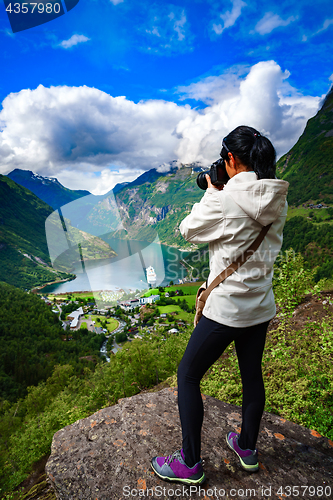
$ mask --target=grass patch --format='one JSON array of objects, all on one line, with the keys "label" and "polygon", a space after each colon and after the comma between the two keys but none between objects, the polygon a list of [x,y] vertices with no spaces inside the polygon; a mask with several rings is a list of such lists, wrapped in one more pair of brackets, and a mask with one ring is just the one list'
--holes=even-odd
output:
[{"label": "grass patch", "polygon": [[194,306],[195,305],[196,295],[197,294],[192,294],[194,295],[187,295],[180,297],[180,300],[185,300],[190,307]]},{"label": "grass patch", "polygon": [[[297,216],[301,216],[306,218],[314,223],[319,223],[324,222],[332,224],[333,221],[327,212],[327,208],[316,209],[312,208],[294,207],[288,207],[288,211],[286,220],[288,221],[292,218]],[[310,216],[313,214],[314,218]]]},{"label": "grass patch", "polygon": [[[161,294],[164,295],[166,293],[170,293],[170,291],[182,290],[185,296],[186,295],[196,295],[198,289],[203,282],[204,281],[200,281],[196,282],[192,282],[164,287],[164,293]],[[143,296],[146,297],[153,295],[161,295],[160,291],[159,290],[158,288],[154,288],[147,291]]]},{"label": "grass patch", "polygon": [[[187,322],[191,324],[193,324],[194,317],[194,313],[189,313],[185,311],[181,310],[180,310],[176,317],[178,319],[180,319]],[[193,327],[194,329],[194,326]]]},{"label": "grass patch", "polygon": [[169,314],[172,312],[176,312],[177,314],[173,316],[174,321],[181,319],[182,320],[191,323],[193,323],[194,315],[193,313],[190,313],[183,310],[177,305],[168,305],[166,306],[158,306],[160,313],[164,313]]},{"label": "grass patch", "polygon": [[150,289],[143,294],[142,297],[148,297],[152,295],[160,295],[160,293],[158,289],[159,288],[153,288],[155,289]]},{"label": "grass patch", "polygon": [[184,295],[196,295],[198,289],[203,282],[201,281],[199,282],[193,282],[180,285],[174,285],[166,288],[164,292],[176,291],[177,289],[183,291]]},{"label": "grass patch", "polygon": [[115,329],[117,329],[119,325],[119,321],[113,318],[109,318],[108,320],[107,318],[107,327],[108,333],[112,333]]},{"label": "grass patch", "polygon": [[52,293],[47,295],[47,298],[51,301],[53,301],[55,297],[57,301],[65,301],[70,299],[73,300],[82,299],[86,299],[90,298],[93,303],[95,300],[93,291],[85,291],[83,292],[75,292],[67,294],[54,294]]},{"label": "grass patch", "polygon": [[170,305],[162,306],[158,306],[160,313],[164,313],[169,314],[172,312],[177,312],[177,315],[181,310],[180,306],[172,304]]}]

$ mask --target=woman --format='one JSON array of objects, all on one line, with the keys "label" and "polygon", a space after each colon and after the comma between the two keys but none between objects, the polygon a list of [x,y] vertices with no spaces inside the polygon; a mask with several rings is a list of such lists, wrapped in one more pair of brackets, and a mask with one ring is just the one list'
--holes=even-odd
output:
[{"label": "woman", "polygon": [[210,269],[208,284],[224,269],[248,248],[258,235],[262,227],[273,223],[258,249],[245,264],[214,289],[208,297],[203,312],[203,316],[195,328],[178,369],[178,403],[182,428],[182,449],[166,457],[154,457],[151,463],[153,470],[162,479],[190,484],[200,484],[206,479],[200,458],[201,442],[201,430],[203,419],[203,406],[200,390],[200,380],[213,363],[219,358],[230,343],[234,340],[243,384],[242,425],[240,434],[233,432],[227,433],[227,444],[238,456],[242,467],[249,472],[258,471],[258,455],[256,443],[265,402],[265,393],[261,368],[262,357],[268,324],[277,312],[272,289],[273,264],[282,246],[282,233],[287,213],[287,197],[288,183],[275,178],[276,153],[270,141],[253,128],[240,125],[223,140],[221,153],[229,178],[223,189],[213,186],[207,174],[208,188],[200,202],[194,205],[191,212],[181,223],[180,230],[186,240],[195,243],[209,243]]}]

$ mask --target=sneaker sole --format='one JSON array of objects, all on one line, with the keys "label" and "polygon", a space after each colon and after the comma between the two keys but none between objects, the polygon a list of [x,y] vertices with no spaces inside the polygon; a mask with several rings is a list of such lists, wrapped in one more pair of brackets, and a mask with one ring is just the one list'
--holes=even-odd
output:
[{"label": "sneaker sole", "polygon": [[232,451],[237,455],[240,461],[240,463],[244,470],[248,471],[249,472],[257,472],[259,468],[259,464],[251,465],[244,463],[242,459],[235,449],[231,446],[228,440],[228,436],[226,436],[226,440],[227,444]]},{"label": "sneaker sole", "polygon": [[191,479],[184,479],[176,477],[175,478],[171,478],[167,476],[164,476],[158,472],[156,470],[151,461],[151,466],[156,475],[162,479],[166,481],[173,482],[178,482],[190,485],[194,485],[201,484],[205,481],[206,478],[204,472],[200,479],[195,480]]}]

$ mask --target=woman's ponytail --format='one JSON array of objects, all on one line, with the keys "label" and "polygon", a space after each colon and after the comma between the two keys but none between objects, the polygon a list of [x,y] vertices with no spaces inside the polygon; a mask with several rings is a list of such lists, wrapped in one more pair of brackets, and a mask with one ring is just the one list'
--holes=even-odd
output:
[{"label": "woman's ponytail", "polygon": [[228,161],[228,153],[230,152],[240,160],[250,170],[254,170],[258,177],[258,179],[275,179],[276,161],[276,152],[271,142],[267,137],[263,136],[254,128],[246,126],[239,126],[231,132],[223,140],[223,146],[221,152],[222,158]]},{"label": "woman's ponytail", "polygon": [[256,173],[259,179],[271,179],[275,178],[276,162],[276,153],[274,148],[270,140],[264,136],[263,136],[258,133],[250,152],[250,158],[251,166]]}]

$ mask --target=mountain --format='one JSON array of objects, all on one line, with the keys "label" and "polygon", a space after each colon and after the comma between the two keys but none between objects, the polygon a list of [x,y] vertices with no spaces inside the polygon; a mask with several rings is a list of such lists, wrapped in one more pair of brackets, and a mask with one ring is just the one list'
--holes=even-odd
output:
[{"label": "mountain", "polygon": [[[66,259],[62,258],[62,267],[57,267],[61,272],[55,271],[51,265],[48,243],[46,239],[45,228],[45,222],[53,212],[52,208],[27,189],[21,186],[6,176],[0,174],[0,280],[18,287],[29,289],[46,283],[75,277],[71,272],[71,266],[77,256],[74,250],[75,246],[80,249],[80,253],[92,258],[107,258],[112,257],[116,254],[105,242],[76,228],[71,228],[68,244],[70,248]],[[69,221],[63,220],[58,219],[50,222],[49,227],[55,236],[59,234],[58,224],[65,224],[70,227]]]},{"label": "mountain", "polygon": [[333,86],[325,99],[321,108],[315,116],[309,120],[303,133],[293,148],[278,161],[277,168],[279,177],[290,183],[288,199],[290,205],[298,206],[303,203],[318,203],[333,204],[333,90]]},{"label": "mountain", "polygon": [[162,243],[183,247],[189,247],[179,233],[178,227],[185,214],[189,212],[193,204],[201,199],[204,193],[196,184],[198,169],[197,164],[181,165],[175,165],[176,162],[171,162],[169,166],[165,166],[162,172],[152,169],[144,173],[135,180],[127,184],[117,192],[113,191],[99,197],[91,195],[71,203],[61,209],[63,216],[71,221],[72,226],[100,237],[107,241],[109,236],[145,241],[153,241],[157,235]]},{"label": "mountain", "polygon": [[333,275],[333,86],[316,115],[308,121],[305,130],[293,148],[277,162],[278,177],[290,182],[288,200],[290,208],[287,221],[284,230],[284,240],[282,250],[290,248],[303,255],[307,266],[311,269],[316,268],[315,280],[326,278],[331,279]]},{"label": "mountain", "polygon": [[81,190],[71,190],[65,187],[55,178],[42,176],[27,170],[16,169],[6,175],[12,180],[31,191],[42,200],[54,209],[56,209],[79,198],[90,195],[89,191]]},{"label": "mountain", "polygon": [[122,182],[124,183],[120,183],[116,184],[112,190],[114,194],[115,194],[121,190],[122,189],[130,183],[128,182]]},{"label": "mountain", "polygon": [[[153,240],[157,234],[161,242],[170,245],[174,245],[182,248],[191,246],[181,236],[178,228],[181,221],[190,211],[194,203],[199,202],[204,193],[196,184],[197,172],[197,164],[181,164],[177,166],[172,164],[168,172],[160,173],[156,171],[149,171],[147,177],[143,177],[143,182],[137,182],[139,178],[115,195],[123,225],[130,239]],[[91,214],[92,218],[97,207]]]}]

